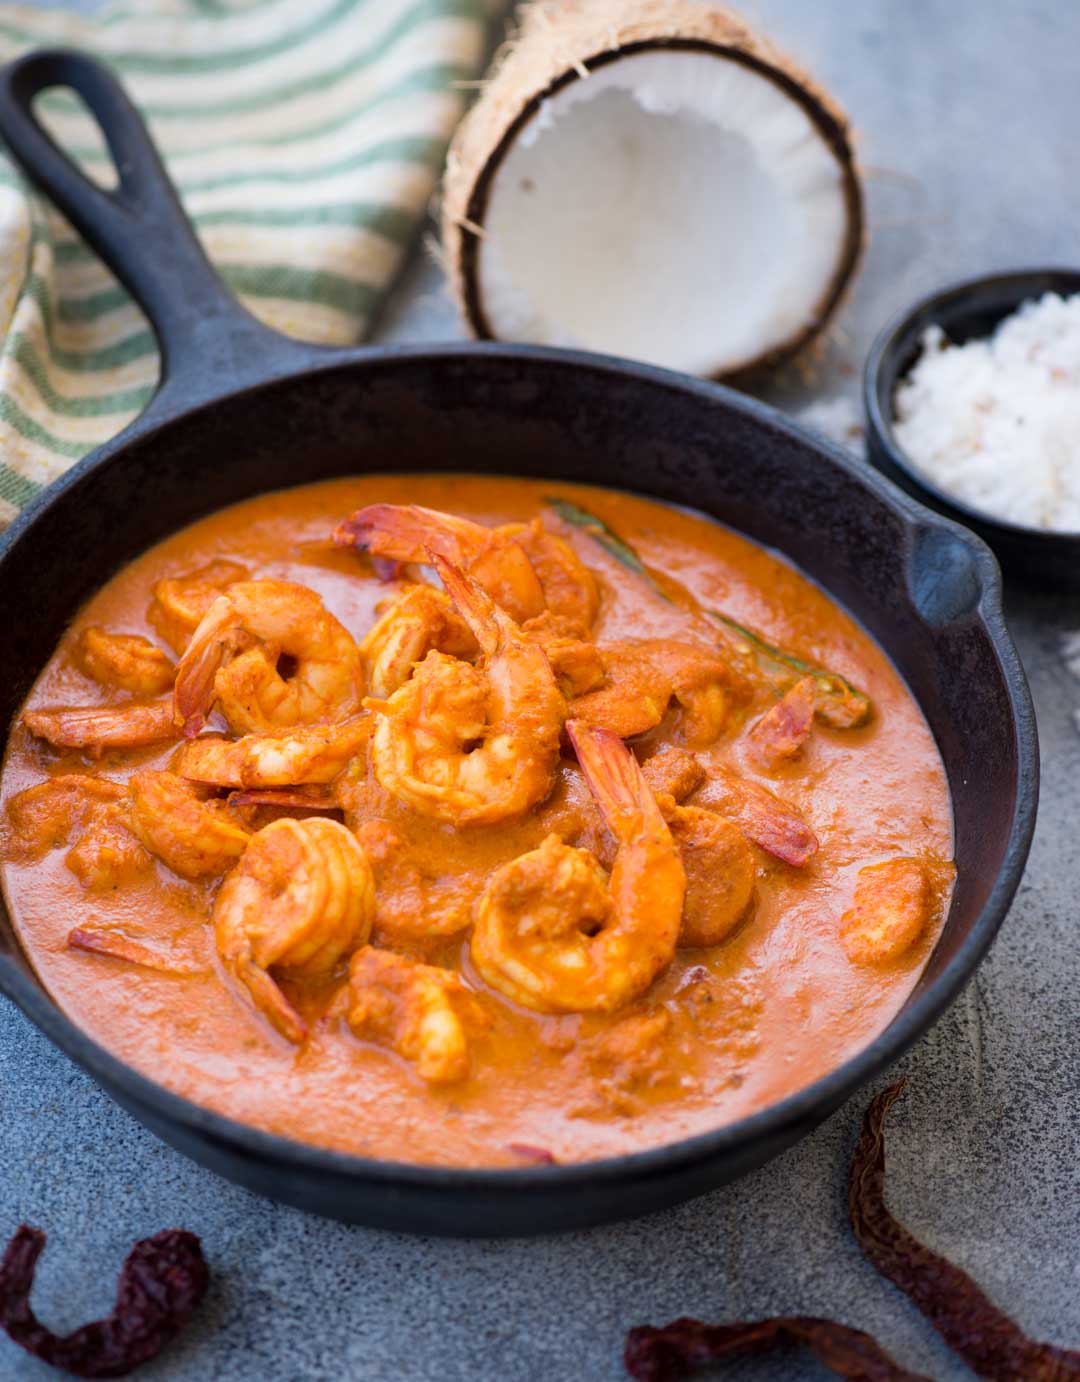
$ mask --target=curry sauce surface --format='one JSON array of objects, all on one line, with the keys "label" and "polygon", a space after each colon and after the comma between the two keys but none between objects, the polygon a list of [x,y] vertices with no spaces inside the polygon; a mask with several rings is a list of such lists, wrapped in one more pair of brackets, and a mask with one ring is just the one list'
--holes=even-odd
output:
[{"label": "curry sauce surface", "polygon": [[[124,702],[82,674],[74,656],[77,638],[90,624],[158,639],[146,618],[153,583],[228,557],[252,573],[312,586],[356,638],[364,636],[389,592],[352,553],[332,548],[328,534],[343,515],[370,502],[418,503],[490,524],[532,518],[552,491],[593,511],[630,542],[651,566],[675,576],[707,607],[718,608],[776,643],[843,674],[870,695],[876,713],[863,728],[841,731],[818,724],[799,758],[767,774],[748,756],[743,732],[696,754],[706,768],[724,766],[771,789],[805,815],[821,841],[820,851],[800,870],[758,851],[757,903],[735,934],[713,949],[683,950],[643,999],[613,1015],[544,1016],[518,1008],[483,985],[469,964],[467,934],[432,946],[424,957],[459,969],[478,992],[491,1024],[471,1040],[471,1075],[457,1086],[427,1086],[403,1058],[359,1040],[331,1013],[333,985],[284,988],[313,1026],[309,1041],[295,1049],[236,995],[217,965],[208,917],[218,881],[186,883],[158,863],[146,877],[104,895],[85,892],[58,849],[29,865],[8,849],[3,883],[21,941],[50,994],[75,1021],[114,1054],[172,1090],[227,1116],[294,1139],[377,1158],[461,1165],[520,1165],[532,1159],[584,1160],[678,1140],[749,1114],[824,1075],[869,1042],[899,1010],[927,961],[946,909],[953,833],[947,786],[936,746],[918,707],[884,654],[843,611],[783,560],[705,518],[634,496],[582,486],[466,476],[367,476],[265,495],[216,514],[169,538],[123,570],[83,607],[29,696],[28,707]],[[498,827],[457,829],[414,814],[370,783],[370,813],[385,817],[422,853],[426,870],[477,882],[554,831],[572,836],[583,790],[580,776],[565,758],[551,799],[524,818]],[[940,864],[932,925],[900,960],[875,967],[851,963],[836,936],[861,866],[912,854]],[[651,599],[585,536],[573,544],[602,583],[596,639],[681,636],[680,611]],[[0,784],[4,798],[57,772],[90,771],[121,781],[137,767],[165,767],[175,747],[107,754],[97,761],[51,749],[15,729]],[[111,928],[206,964],[202,974],[175,977],[65,947],[74,924]]]}]

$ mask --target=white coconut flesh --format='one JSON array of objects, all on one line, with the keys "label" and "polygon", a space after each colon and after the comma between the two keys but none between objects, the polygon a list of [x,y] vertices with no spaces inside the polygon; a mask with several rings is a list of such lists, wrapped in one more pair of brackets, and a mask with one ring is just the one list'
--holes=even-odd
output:
[{"label": "white coconut flesh", "polygon": [[704,375],[728,374],[793,341],[820,317],[851,249],[845,170],[803,105],[770,78],[737,61],[704,52],[655,49],[610,62],[545,99],[503,155],[490,185],[476,262],[480,305],[494,337],[613,353]]}]

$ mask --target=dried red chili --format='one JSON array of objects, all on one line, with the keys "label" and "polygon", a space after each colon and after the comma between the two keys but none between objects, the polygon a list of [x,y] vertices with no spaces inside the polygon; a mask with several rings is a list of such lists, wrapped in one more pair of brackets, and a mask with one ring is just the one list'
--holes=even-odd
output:
[{"label": "dried red chili", "polygon": [[46,1234],[23,1224],[10,1241],[0,1263],[0,1325],[14,1342],[46,1363],[82,1378],[102,1379],[125,1376],[141,1364],[155,1357],[184,1327],[207,1291],[209,1275],[198,1237],[184,1230],[167,1230],[136,1243],[120,1269],[115,1310],[106,1318],[86,1325],[63,1338],[52,1333],[37,1320],[29,1303],[37,1261],[45,1245]]},{"label": "dried red chili", "polygon": [[641,1327],[628,1332],[623,1359],[628,1375],[637,1382],[671,1382],[689,1376],[694,1370],[742,1356],[770,1351],[784,1346],[803,1345],[838,1376],[857,1382],[932,1382],[924,1376],[902,1368],[891,1359],[870,1335],[832,1321],[811,1317],[782,1317],[710,1327],[690,1318],[679,1319],[662,1328]]},{"label": "dried red chili", "polygon": [[[1080,1382],[1080,1352],[1033,1341],[991,1301],[965,1272],[923,1245],[891,1215],[884,1202],[885,1161],[884,1120],[907,1083],[902,1079],[876,1097],[866,1110],[849,1182],[849,1213],[855,1237],[875,1267],[907,1295],[975,1374],[992,1382]],[[782,1317],[750,1323],[709,1326],[692,1319],[679,1319],[663,1328],[641,1327],[628,1332],[624,1357],[627,1373],[638,1382],[673,1382],[704,1366],[789,1344],[803,1344],[838,1375],[861,1382],[927,1382],[895,1364],[871,1336],[843,1325],[811,1317]]]},{"label": "dried red chili", "polygon": [[1034,1341],[986,1296],[978,1285],[962,1270],[926,1247],[892,1216],[884,1202],[885,1154],[883,1127],[886,1115],[907,1084],[902,1079],[876,1097],[866,1112],[851,1169],[849,1184],[849,1215],[856,1239],[874,1266],[908,1296],[976,1375],[994,1382],[1066,1382],[1080,1378],[1080,1352]]}]

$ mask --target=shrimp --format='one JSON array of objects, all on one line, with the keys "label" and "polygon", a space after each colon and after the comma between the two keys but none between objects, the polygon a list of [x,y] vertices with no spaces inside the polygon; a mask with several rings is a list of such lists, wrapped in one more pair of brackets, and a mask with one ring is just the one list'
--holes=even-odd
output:
[{"label": "shrimp", "polygon": [[547,612],[562,620],[580,634],[585,634],[593,627],[599,607],[599,588],[595,577],[567,541],[546,529],[541,518],[537,517],[527,524],[508,524],[496,531],[517,541],[527,555],[540,583]]},{"label": "shrimp", "polygon": [[30,859],[39,858],[48,849],[66,844],[77,829],[82,836],[68,854],[66,864],[89,890],[100,891],[120,886],[148,868],[154,855],[181,877],[194,878],[224,873],[244,851],[250,835],[223,802],[205,800],[197,787],[172,773],[146,771],[134,774],[127,786],[87,775],[63,774],[19,793],[9,802],[9,814],[18,838]]},{"label": "shrimp", "polygon": [[643,1097],[656,1097],[665,1091],[679,1091],[678,1060],[673,1058],[672,1043],[674,1032],[670,1013],[661,1006],[654,1011],[636,1012],[619,1019],[605,1031],[587,1039],[580,1045],[578,1062],[588,1074],[591,1091],[581,1103],[573,1107],[571,1116],[610,1118],[612,1114],[631,1118],[643,1111]]},{"label": "shrimp", "polygon": [[96,892],[112,891],[133,881],[150,868],[152,863],[150,855],[132,832],[129,804],[125,802],[100,806],[92,813],[81,837],[65,858],[66,867],[73,872],[86,890]]},{"label": "shrimp", "polygon": [[565,704],[543,650],[524,636],[514,621],[454,565],[435,554],[433,560],[451,598],[483,649],[479,667],[436,652],[429,653],[410,680],[387,700],[364,701],[380,717],[371,744],[371,759],[377,779],[386,791],[425,815],[456,824],[490,824],[521,814],[548,795],[554,783]]},{"label": "shrimp", "polygon": [[707,773],[695,757],[681,748],[667,746],[651,757],[643,765],[643,773],[651,789],[659,797],[661,793],[667,793],[679,804],[694,792],[705,780]]},{"label": "shrimp", "polygon": [[398,832],[385,820],[371,819],[359,826],[354,833],[373,866],[376,888],[375,937],[415,941],[454,935],[471,925],[475,887],[454,876],[438,879],[427,876]]},{"label": "shrimp", "polygon": [[882,964],[898,958],[913,946],[924,930],[931,910],[932,896],[926,869],[919,859],[903,857],[864,867],[859,870],[852,907],[841,918],[840,939],[849,959],[859,964]]},{"label": "shrimp", "polygon": [[87,890],[100,892],[120,887],[148,869],[152,861],[132,832],[126,790],[121,784],[86,774],[61,774],[17,793],[8,801],[8,814],[17,848],[14,857],[34,863],[51,849],[66,846],[78,831],[79,837],[66,856],[65,863]]},{"label": "shrimp", "polygon": [[749,687],[714,650],[676,639],[614,640],[596,645],[606,674],[604,684],[573,701],[571,715],[595,726],[609,729],[626,739],[647,733],[661,723],[673,698],[679,709],[674,728],[684,742],[700,748],[716,740],[728,720],[733,699],[747,696]]},{"label": "shrimp", "polygon": [[256,1007],[285,1039],[299,1044],[307,1035],[307,1026],[269,972],[274,967],[299,978],[329,974],[345,956],[368,941],[374,907],[374,884],[369,862],[353,835],[340,823],[320,816],[303,820],[279,819],[254,834],[239,862],[226,878],[216,900],[213,917],[217,948],[226,970],[246,989]]},{"label": "shrimp", "polygon": [[560,690],[569,700],[603,686],[606,676],[603,659],[598,647],[590,641],[578,637],[563,620],[542,616],[523,627],[523,631],[545,651]]},{"label": "shrimp", "polygon": [[79,653],[81,665],[88,675],[99,682],[141,696],[154,696],[166,692],[173,684],[174,668],[168,657],[148,639],[140,635],[111,633],[95,625],[86,629],[81,637]]},{"label": "shrimp", "polygon": [[587,780],[619,849],[609,878],[590,851],[573,848],[550,835],[540,847],[506,864],[493,876],[478,905],[471,947],[472,961],[485,982],[512,1000],[540,1012],[616,1011],[642,994],[675,955],[687,881],[677,846],[634,757],[614,733],[571,720],[566,727]]},{"label": "shrimp", "polygon": [[705,747],[717,739],[729,720],[733,701],[748,699],[751,693],[750,683],[735,671],[714,649],[677,639],[648,639],[638,645],[644,655],[670,679],[673,699],[678,708],[674,727],[681,740],[692,747]]},{"label": "shrimp", "polygon": [[624,739],[645,734],[658,726],[665,714],[673,693],[672,683],[661,665],[642,651],[640,645],[631,641],[614,641],[596,645],[604,671],[604,684],[572,700],[570,710],[575,719],[593,727],[609,730]]},{"label": "shrimp", "polygon": [[14,794],[7,803],[7,812],[20,854],[30,862],[37,861],[52,849],[67,844],[75,830],[84,828],[95,809],[102,805],[122,801],[126,791],[121,784],[87,774],[66,773],[52,777]]},{"label": "shrimp", "polygon": [[360,651],[367,667],[369,691],[377,697],[387,698],[410,678],[416,665],[434,648],[454,657],[470,659],[478,654],[478,645],[470,630],[443,592],[424,585],[416,585],[407,591],[389,607],[361,642]]},{"label": "shrimp", "polygon": [[132,829],[145,848],[181,877],[193,879],[224,874],[243,853],[251,836],[224,802],[210,799],[192,783],[171,772],[144,771],[136,774],[129,781]]},{"label": "shrimp", "polygon": [[487,1025],[487,1019],[474,996],[456,973],[368,946],[357,951],[351,959],[347,1003],[347,1022],[356,1036],[391,1048],[414,1065],[421,1078],[430,1083],[457,1083],[469,1074],[468,1024]]},{"label": "shrimp", "polygon": [[666,748],[649,759],[642,769],[679,847],[688,880],[679,943],[682,947],[713,946],[724,940],[747,913],[755,896],[756,864],[752,846],[738,824],[715,811],[680,804],[704,782],[706,773],[694,756],[679,748]]},{"label": "shrimp", "polygon": [[540,614],[545,607],[543,591],[533,566],[518,541],[463,518],[414,505],[372,504],[354,513],[338,525],[332,537],[337,544],[369,551],[373,556],[409,563],[429,564],[433,553],[463,569],[503,609],[519,622]]},{"label": "shrimp", "polygon": [[586,632],[595,620],[599,599],[595,578],[566,541],[545,530],[539,518],[528,524],[514,523],[492,528],[452,515],[414,505],[400,506],[376,503],[358,511],[337,525],[333,541],[367,550],[375,556],[425,565],[433,552],[460,567],[506,612],[521,624],[550,611],[572,621],[577,631]]},{"label": "shrimp", "polygon": [[232,585],[242,580],[249,574],[246,568],[236,562],[223,560],[213,562],[185,576],[161,580],[153,587],[153,598],[147,616],[151,625],[178,655],[183,653],[200,622],[218,597]]},{"label": "shrimp", "polygon": [[677,845],[686,875],[686,891],[679,935],[679,947],[706,947],[718,945],[731,933],[747,913],[754,898],[757,870],[752,848],[737,825],[712,811],[676,805],[673,798],[660,796],[658,802]]},{"label": "shrimp", "polygon": [[371,732],[371,719],[364,717],[335,726],[316,726],[275,733],[250,734],[234,741],[207,735],[181,745],[172,762],[172,768],[180,777],[217,787],[262,789],[322,785],[332,782],[362,750]]},{"label": "shrimp", "polygon": [[[355,711],[360,692],[360,653],[350,634],[324,606],[320,597],[306,586],[275,580],[239,581],[215,601],[200,622],[177,668],[174,702],[176,722],[190,739],[201,730],[213,703],[218,702],[232,731],[243,734],[313,723],[337,722]],[[291,674],[283,675],[280,664],[284,657],[293,663]]]},{"label": "shrimp", "polygon": [[25,711],[21,720],[29,732],[56,747],[82,749],[95,758],[107,750],[147,747],[167,742],[178,737],[171,700],[115,707],[75,707]]}]

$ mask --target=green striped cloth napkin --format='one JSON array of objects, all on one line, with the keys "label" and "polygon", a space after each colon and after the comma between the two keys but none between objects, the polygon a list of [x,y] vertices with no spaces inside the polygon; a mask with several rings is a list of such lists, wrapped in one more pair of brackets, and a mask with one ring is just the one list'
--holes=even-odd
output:
[{"label": "green striped cloth napkin", "polygon": [[[210,256],[233,288],[259,317],[289,334],[330,343],[349,343],[363,336],[428,205],[449,136],[462,110],[462,88],[478,75],[490,0],[123,0],[93,14],[0,5],[0,62],[40,45],[76,46],[94,53],[113,67],[146,117]],[[120,430],[145,405],[158,375],[157,352],[146,321],[111,274],[0,153],[0,527],[76,459]],[[45,124],[93,175],[106,179],[106,151],[78,100],[56,91],[38,105]]]}]

